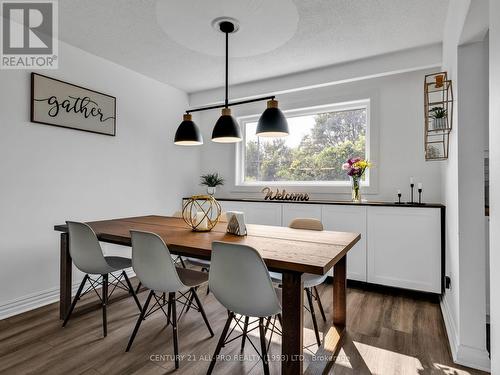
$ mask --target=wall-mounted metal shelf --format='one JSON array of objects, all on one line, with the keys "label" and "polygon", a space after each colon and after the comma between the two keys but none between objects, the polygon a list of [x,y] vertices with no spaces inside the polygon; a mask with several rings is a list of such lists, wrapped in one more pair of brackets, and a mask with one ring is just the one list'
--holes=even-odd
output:
[{"label": "wall-mounted metal shelf", "polygon": [[424,107],[425,129],[424,139],[425,155],[426,161],[437,160],[445,160],[448,158],[449,144],[449,135],[452,129],[453,121],[453,104],[454,100],[453,96],[452,81],[448,80],[447,71],[426,75],[424,81]]}]

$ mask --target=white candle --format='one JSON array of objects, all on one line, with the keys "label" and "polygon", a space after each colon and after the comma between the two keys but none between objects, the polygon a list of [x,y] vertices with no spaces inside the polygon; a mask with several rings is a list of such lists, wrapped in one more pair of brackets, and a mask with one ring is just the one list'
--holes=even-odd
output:
[{"label": "white candle", "polygon": [[208,224],[207,219],[204,213],[202,212],[197,212],[196,215],[196,219],[197,229],[204,230],[208,228]]},{"label": "white candle", "polygon": [[414,178],[412,177],[410,177],[410,184],[414,184]]},{"label": "white candle", "polygon": [[401,194],[401,190],[398,189],[397,192],[398,196],[399,195]]},{"label": "white candle", "polygon": [[418,183],[418,189],[422,189],[423,184],[422,183]]}]

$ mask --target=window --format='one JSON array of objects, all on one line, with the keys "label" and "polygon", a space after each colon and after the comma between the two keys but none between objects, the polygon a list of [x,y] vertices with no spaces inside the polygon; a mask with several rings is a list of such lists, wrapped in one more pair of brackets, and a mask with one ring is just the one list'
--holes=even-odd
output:
[{"label": "window", "polygon": [[[288,121],[290,133],[288,137],[282,138],[273,138],[259,137],[255,136],[258,116],[250,116],[239,119],[245,137],[239,147],[239,159],[237,167],[237,185],[349,185],[349,179],[341,165],[350,157],[359,156],[369,159],[369,100],[364,100],[351,103],[346,103],[284,112]],[[362,185],[369,186],[369,172],[367,171]]]}]

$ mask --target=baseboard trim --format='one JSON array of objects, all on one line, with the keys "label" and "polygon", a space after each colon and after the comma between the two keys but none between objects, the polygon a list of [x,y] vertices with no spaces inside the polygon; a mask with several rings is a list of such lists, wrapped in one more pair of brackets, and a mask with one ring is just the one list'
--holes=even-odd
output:
[{"label": "baseboard trim", "polygon": [[451,314],[451,311],[445,294],[442,298],[440,305],[449,343],[452,356],[454,362],[460,365],[488,372],[490,371],[490,361],[489,354],[485,348],[484,350],[461,344],[460,345],[458,332],[456,324]]},{"label": "baseboard trim", "polygon": [[442,298],[440,304],[442,314],[445,325],[445,327],[447,334],[451,352],[454,360],[456,359],[456,354],[458,350],[458,334],[455,322],[450,312],[450,308],[445,294]]},{"label": "baseboard trim", "polygon": [[477,348],[464,345],[459,345],[455,361],[458,364],[480,370],[490,372],[491,366],[491,362],[489,356],[489,354],[486,349],[482,350]]},{"label": "baseboard trim", "polygon": [[[388,286],[362,281],[347,279],[347,287],[360,289],[370,291],[387,294],[394,295],[403,295],[412,298],[416,299],[429,301],[435,303],[439,303],[441,295],[436,293],[414,290],[390,286]],[[333,284],[333,276],[328,276],[325,282],[329,284]]]},{"label": "baseboard trim", "polygon": [[[19,314],[45,306],[59,301],[59,287],[56,287],[14,299],[0,305],[0,320],[2,320]],[[81,279],[72,285],[72,295],[75,295],[78,288],[81,282]],[[135,274],[132,269],[128,269],[126,274],[130,277],[135,277]]]}]

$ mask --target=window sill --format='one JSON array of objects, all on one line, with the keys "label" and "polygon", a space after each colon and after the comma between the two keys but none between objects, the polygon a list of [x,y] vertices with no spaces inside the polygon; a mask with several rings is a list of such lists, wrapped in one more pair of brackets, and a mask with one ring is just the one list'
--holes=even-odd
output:
[{"label": "window sill", "polygon": [[[269,187],[295,187],[299,188],[304,187],[326,187],[351,188],[351,182],[317,182],[313,181],[309,182],[308,181],[302,182],[272,181],[267,182],[263,182],[249,183],[239,183],[234,186],[239,187],[262,187],[260,188]],[[370,187],[369,185],[361,183],[361,187],[364,188]]]},{"label": "window sill", "polygon": [[[268,186],[272,190],[280,189],[280,191],[284,189],[291,193],[296,192],[296,193],[323,194],[349,194],[350,196],[352,190],[350,184],[346,185],[309,184],[297,185],[299,184],[264,184],[260,185],[252,184],[241,184],[230,187],[230,193],[258,193],[262,194],[262,189]],[[365,186],[361,185],[361,191],[362,195],[374,195],[379,193],[377,188],[374,186]]]}]

